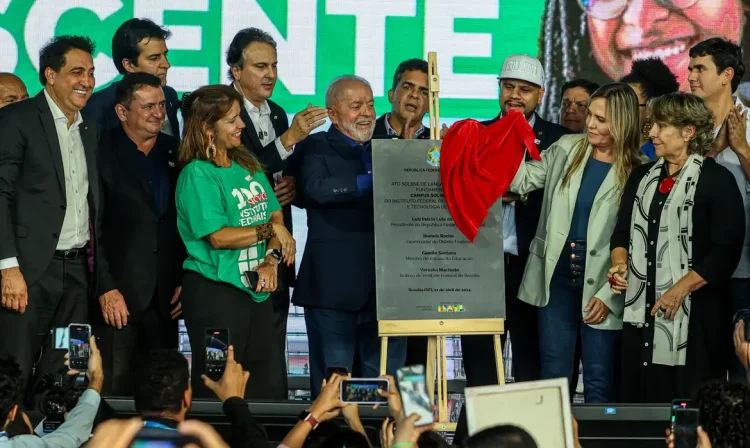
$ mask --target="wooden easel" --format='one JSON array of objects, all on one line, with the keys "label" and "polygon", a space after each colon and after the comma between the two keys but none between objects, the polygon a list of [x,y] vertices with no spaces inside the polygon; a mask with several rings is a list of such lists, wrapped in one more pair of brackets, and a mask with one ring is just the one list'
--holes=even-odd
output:
[{"label": "wooden easel", "polygon": [[[472,335],[493,335],[494,351],[499,385],[505,382],[501,336],[504,332],[504,319],[500,318],[484,319],[426,320],[391,320],[378,322],[381,345],[380,372],[386,374],[388,346],[388,337],[428,336],[426,373],[428,393],[433,404],[435,400],[435,383],[437,385],[438,418],[435,431],[455,431],[456,423],[449,423],[447,377],[447,347],[446,340],[447,336]],[[435,52],[428,52],[430,133],[432,140],[440,140],[439,77],[437,71],[437,57]]]}]

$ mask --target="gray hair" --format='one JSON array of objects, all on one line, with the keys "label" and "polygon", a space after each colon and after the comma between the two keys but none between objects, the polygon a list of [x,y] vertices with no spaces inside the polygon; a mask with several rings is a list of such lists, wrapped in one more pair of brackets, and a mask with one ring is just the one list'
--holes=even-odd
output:
[{"label": "gray hair", "polygon": [[230,80],[235,81],[232,72],[232,67],[244,68],[244,50],[252,43],[256,42],[271,45],[276,51],[277,47],[277,43],[269,33],[257,28],[246,28],[236,33],[226,53],[226,61],[229,66],[228,75]]},{"label": "gray hair", "polygon": [[356,81],[364,84],[372,90],[370,83],[365,79],[359,76],[353,75],[344,75],[338,77],[331,81],[326,91],[325,100],[325,107],[331,107],[333,103],[337,100],[341,92],[340,91],[341,85],[347,82],[352,81]]}]

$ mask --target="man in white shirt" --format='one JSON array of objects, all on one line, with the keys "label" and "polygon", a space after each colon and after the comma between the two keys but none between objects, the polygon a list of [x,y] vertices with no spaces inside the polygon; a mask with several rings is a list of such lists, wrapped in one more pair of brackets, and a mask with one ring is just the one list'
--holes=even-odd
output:
[{"label": "man in white shirt", "polygon": [[[745,70],[741,47],[723,38],[712,38],[699,43],[690,49],[689,82],[692,93],[702,98],[713,114],[716,139],[708,157],[714,157],[717,162],[729,170],[735,178],[743,198],[747,226],[742,256],[732,278],[733,312],[750,308],[750,135],[746,132],[750,121],[749,109],[742,104],[738,98],[732,96],[744,74]],[[730,374],[736,380],[746,382],[745,369],[728,349],[728,354],[731,358]]]},{"label": "man in white shirt", "polygon": [[97,213],[99,192],[95,151],[97,139],[96,126],[82,119],[81,112],[95,86],[93,59],[94,45],[88,38],[75,36],[58,36],[40,51],[40,80],[45,89],[32,99],[8,105],[0,111],[0,211],[0,267],[2,302],[0,309],[0,355],[14,355],[21,367],[24,387],[29,381],[33,365],[36,361],[35,378],[40,380],[46,373],[56,371],[62,363],[63,352],[53,350],[54,327],[64,327],[71,323],[86,323],[91,283],[95,261],[93,243],[98,228]]},{"label": "man in white shirt", "polygon": [[[313,130],[324,124],[328,115],[326,109],[315,106],[309,106],[295,116],[289,126],[287,114],[279,105],[270,100],[277,81],[277,61],[276,42],[268,33],[256,28],[248,28],[239,31],[233,39],[227,51],[226,61],[230,68],[228,74],[233,86],[245,98],[240,117],[246,126],[242,132],[241,139],[244,146],[258,158],[263,165],[267,176],[281,205],[286,228],[292,231],[291,205],[297,196],[295,177],[284,174],[296,144],[305,138]],[[281,264],[279,268],[279,283],[281,287],[271,296],[276,317],[274,339],[268,343],[273,345],[273,350],[277,355],[267,373],[271,379],[265,383],[276,386],[268,389],[268,396],[253,398],[287,399],[287,392],[285,350],[287,319],[290,300],[289,289],[294,280],[294,269]]]}]

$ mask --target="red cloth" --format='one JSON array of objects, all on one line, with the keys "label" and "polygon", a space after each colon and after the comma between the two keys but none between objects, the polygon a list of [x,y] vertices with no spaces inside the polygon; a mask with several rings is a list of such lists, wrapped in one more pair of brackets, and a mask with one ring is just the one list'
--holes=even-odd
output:
[{"label": "red cloth", "polygon": [[459,230],[473,243],[490,207],[506,192],[515,175],[527,149],[533,159],[541,160],[535,142],[535,134],[522,113],[515,111],[511,111],[490,126],[485,126],[477,121],[469,119],[456,122],[450,129],[443,140],[440,152],[440,167],[443,190],[447,206]]}]

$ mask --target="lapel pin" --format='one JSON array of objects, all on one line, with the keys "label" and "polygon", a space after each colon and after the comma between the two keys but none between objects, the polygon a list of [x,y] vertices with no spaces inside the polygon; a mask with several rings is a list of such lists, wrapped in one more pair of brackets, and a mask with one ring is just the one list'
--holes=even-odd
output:
[{"label": "lapel pin", "polygon": [[175,167],[175,163],[171,161],[169,161],[168,164],[171,167]]},{"label": "lapel pin", "polygon": [[534,143],[537,145],[541,143],[541,140],[537,138],[537,139],[534,140]]},{"label": "lapel pin", "polygon": [[274,115],[273,118],[275,120],[278,118],[277,115]]}]

